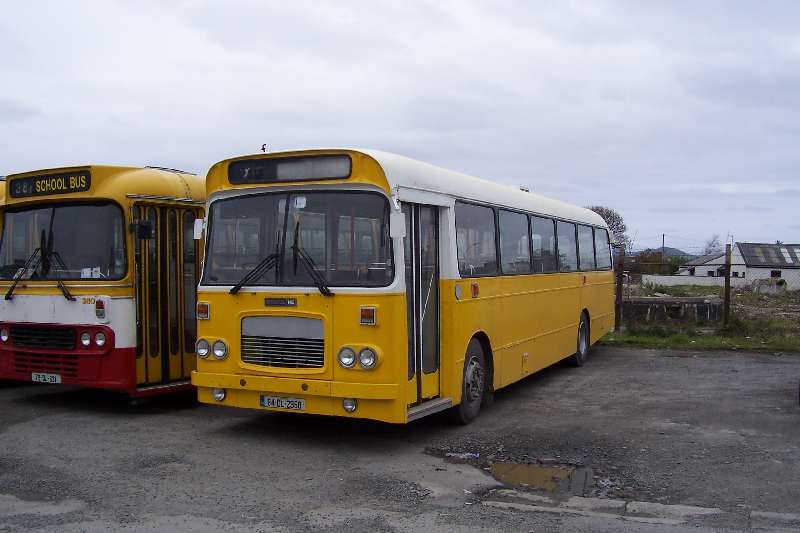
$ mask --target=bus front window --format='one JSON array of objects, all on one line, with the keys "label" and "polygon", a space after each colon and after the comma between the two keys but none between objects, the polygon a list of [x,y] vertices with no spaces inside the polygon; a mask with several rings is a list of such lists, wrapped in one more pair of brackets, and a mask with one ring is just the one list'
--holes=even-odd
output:
[{"label": "bus front window", "polygon": [[279,257],[277,268],[269,268],[248,285],[308,286],[314,284],[309,269],[313,268],[331,286],[385,286],[391,283],[394,273],[388,228],[389,208],[387,199],[375,193],[359,192],[325,192],[309,191],[301,193],[281,193],[241,196],[213,202],[210,208],[208,254],[205,261],[204,283],[214,285],[235,285],[266,256],[277,253]]},{"label": "bus front window", "polygon": [[[9,280],[19,274],[24,278],[48,280],[56,279],[69,280],[92,279],[121,279],[126,274],[126,262],[122,210],[112,203],[93,204],[60,204],[7,210],[0,245],[0,279]],[[29,258],[34,258],[28,272],[21,272]]]}]

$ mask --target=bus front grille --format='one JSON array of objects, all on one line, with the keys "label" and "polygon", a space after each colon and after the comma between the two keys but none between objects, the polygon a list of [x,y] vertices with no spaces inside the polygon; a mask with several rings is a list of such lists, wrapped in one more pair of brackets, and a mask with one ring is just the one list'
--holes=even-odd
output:
[{"label": "bus front grille", "polygon": [[251,336],[242,335],[242,361],[246,363],[271,367],[288,368],[322,368],[324,364],[324,339],[294,338]]},{"label": "bus front grille", "polygon": [[74,328],[52,327],[44,326],[12,325],[10,329],[10,336],[12,345],[18,347],[44,349],[57,349],[74,350],[76,341],[76,333]]},{"label": "bus front grille", "polygon": [[13,361],[15,373],[45,373],[58,374],[64,377],[71,377],[76,378],[78,375],[78,356],[73,354],[47,354],[15,353]]}]

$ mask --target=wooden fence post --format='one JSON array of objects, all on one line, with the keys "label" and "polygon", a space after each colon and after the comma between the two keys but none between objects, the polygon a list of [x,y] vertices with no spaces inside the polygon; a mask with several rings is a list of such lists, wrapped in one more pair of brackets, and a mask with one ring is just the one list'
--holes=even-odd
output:
[{"label": "wooden fence post", "polygon": [[616,274],[615,323],[615,332],[619,332],[621,327],[622,313],[623,291],[624,264],[625,262],[625,245],[623,244],[619,246],[619,254],[617,255]]}]

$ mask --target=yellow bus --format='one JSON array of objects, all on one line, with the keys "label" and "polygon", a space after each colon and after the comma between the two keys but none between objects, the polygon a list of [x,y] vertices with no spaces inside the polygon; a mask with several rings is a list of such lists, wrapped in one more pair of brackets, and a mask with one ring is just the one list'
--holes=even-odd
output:
[{"label": "yellow bus", "polygon": [[5,203],[5,176],[0,176],[0,236],[2,233],[3,223],[3,219],[2,214]]},{"label": "yellow bus", "polygon": [[613,327],[614,291],[609,235],[604,220],[592,211],[392,154],[368,150],[331,149],[298,151],[232,158],[212,165],[207,177],[206,253],[198,296],[198,369],[191,375],[201,402],[236,407],[365,418],[401,424],[447,408],[462,424],[471,421],[496,390],[567,357],[576,366],[585,363],[590,346]]},{"label": "yellow bus", "polygon": [[196,320],[194,316],[201,246],[193,237],[195,220],[202,219],[205,200],[204,180],[197,176],[167,169],[90,165],[33,171],[7,176],[3,190],[6,200],[2,216],[0,240],[0,379],[79,385],[121,391],[136,397],[156,394],[190,387],[190,373],[195,367]]}]

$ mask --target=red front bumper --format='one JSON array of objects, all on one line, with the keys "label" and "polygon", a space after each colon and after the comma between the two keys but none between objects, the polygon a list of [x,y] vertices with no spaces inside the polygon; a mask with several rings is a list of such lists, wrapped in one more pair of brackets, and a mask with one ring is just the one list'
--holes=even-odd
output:
[{"label": "red front bumper", "polygon": [[[31,381],[33,373],[54,374],[59,375],[61,383],[122,391],[133,393],[136,389],[135,348],[115,348],[113,330],[104,326],[79,326],[55,324],[21,324],[1,323],[0,327],[11,330],[11,338],[4,342],[0,342],[0,379]],[[93,340],[89,347],[84,347],[80,342],[80,334],[85,331],[91,332],[92,340],[98,331],[105,333],[106,341],[103,347],[96,346]],[[52,342],[64,342],[64,334],[74,332],[74,341],[70,347],[58,347],[48,346],[52,336],[59,337]],[[24,330],[24,334],[15,335],[17,330]]]}]

